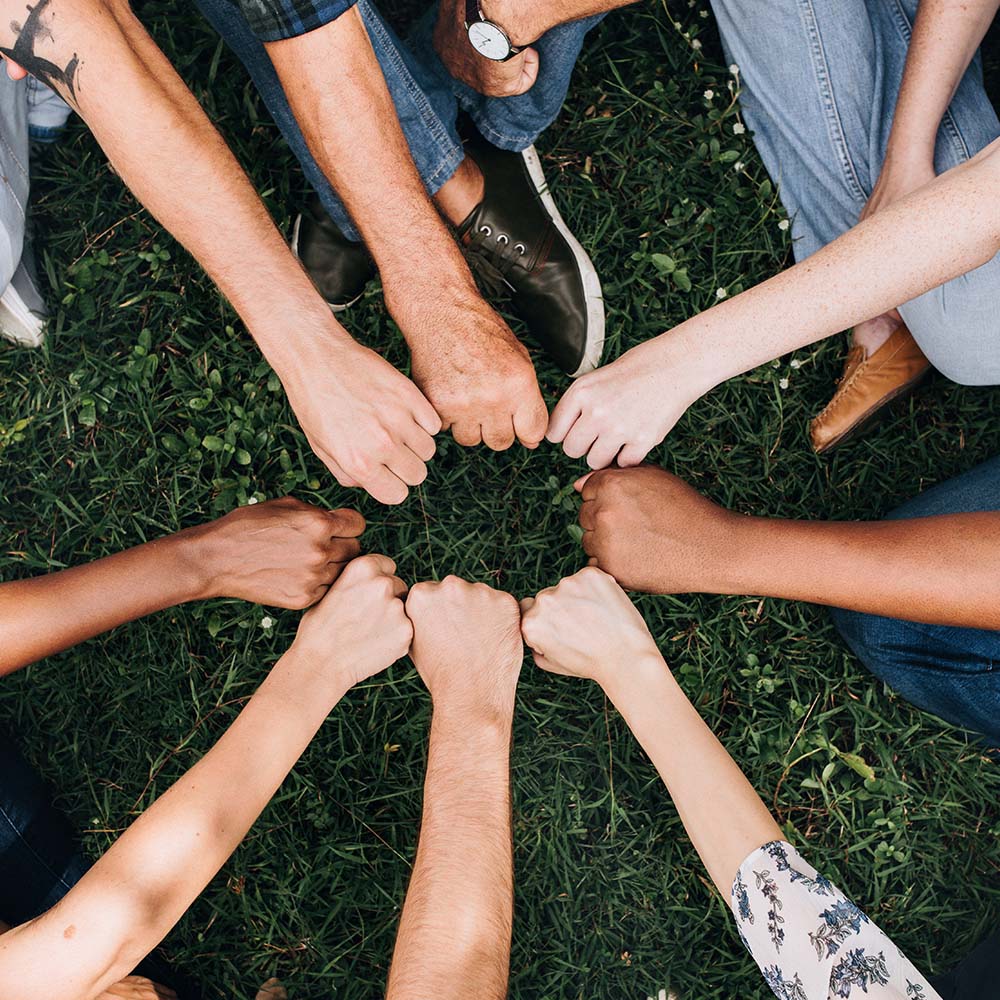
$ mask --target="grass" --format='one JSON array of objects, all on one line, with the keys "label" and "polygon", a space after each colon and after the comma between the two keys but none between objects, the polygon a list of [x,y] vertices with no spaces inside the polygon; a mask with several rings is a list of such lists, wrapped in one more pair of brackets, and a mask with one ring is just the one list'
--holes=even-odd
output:
[{"label": "grass", "polygon": [[[124,190],[85,129],[76,122],[66,140],[36,164],[35,209],[56,314],[50,348],[40,353],[0,346],[1,572],[6,580],[95,558],[220,513],[250,496],[296,495],[326,505],[358,504],[372,524],[365,545],[392,554],[409,581],[453,572],[527,595],[581,566],[570,484],[581,468],[552,447],[495,455],[441,441],[426,484],[400,509],[386,509],[333,483],[304,443],[278,384],[206,277]],[[680,680],[814,864],[834,877],[930,973],[947,968],[1000,919],[1000,772],[960,734],[884,690],[841,645],[821,609],[773,600],[686,596],[638,602]],[[648,761],[595,688],[539,674],[527,664],[521,685],[514,760],[517,907],[511,995],[542,1000],[653,996],[666,986],[693,1000],[767,995]],[[732,135],[736,111],[710,115],[702,91],[726,95],[728,77],[711,24],[684,6],[682,27],[705,40],[700,58],[656,4],[609,18],[584,50],[571,100],[540,145],[558,201],[605,277],[611,356],[711,305],[720,286],[735,294],[790,260],[779,206],[747,136]],[[201,978],[210,997],[246,996],[269,974],[285,979],[295,1000],[369,997],[381,991],[416,842],[429,704],[414,671],[403,662],[343,701],[245,842],[164,943],[173,962]],[[272,630],[261,629],[262,608],[217,600],[169,611],[123,628],[3,681],[0,718],[47,778],[95,856],[212,744],[293,636],[298,615],[281,611]],[[807,448],[806,424],[828,397],[843,352],[838,338],[727,384],[695,406],[653,457],[737,509],[794,517],[869,518],[1000,451],[997,390],[961,388],[938,378],[874,433],[821,461]],[[139,12],[230,140],[281,225],[288,226],[303,192],[302,179],[239,66],[188,6],[145,4]],[[353,332],[402,366],[406,353],[374,290],[348,317]],[[540,357],[539,378],[551,405],[566,381]],[[860,753],[878,776],[866,785],[839,754]]]}]

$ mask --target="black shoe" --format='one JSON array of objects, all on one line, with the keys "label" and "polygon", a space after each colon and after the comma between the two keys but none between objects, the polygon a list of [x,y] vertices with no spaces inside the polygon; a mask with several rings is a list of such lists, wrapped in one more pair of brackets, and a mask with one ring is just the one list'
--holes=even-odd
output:
[{"label": "black shoe", "polygon": [[497,293],[505,287],[510,293],[513,306],[535,338],[563,371],[575,378],[592,370],[600,363],[604,343],[605,319],[600,282],[591,260],[565,224],[547,188],[540,161],[533,146],[520,153],[502,151],[478,137],[467,142],[465,149],[482,171],[485,182],[485,198],[459,227],[459,234],[466,243],[470,265],[488,289]]},{"label": "black shoe", "polygon": [[345,310],[361,297],[368,283],[377,273],[375,263],[364,244],[348,240],[326,212],[318,196],[313,192],[309,197],[305,209],[295,220],[291,240],[291,249],[299,258],[317,288],[334,312]]}]

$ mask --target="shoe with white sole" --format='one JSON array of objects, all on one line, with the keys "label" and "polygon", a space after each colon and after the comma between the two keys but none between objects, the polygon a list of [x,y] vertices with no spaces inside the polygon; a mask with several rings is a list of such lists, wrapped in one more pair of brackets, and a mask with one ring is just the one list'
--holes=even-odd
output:
[{"label": "shoe with white sole", "polygon": [[23,261],[19,265],[10,283],[0,296],[0,336],[22,346],[39,347],[44,341],[48,316],[45,304]]},{"label": "shoe with white sole", "polygon": [[534,337],[562,370],[572,377],[583,375],[600,365],[605,337],[605,314],[600,282],[590,257],[569,230],[556,207],[546,183],[540,160],[533,146],[519,153],[500,150],[477,136],[466,142],[465,149],[483,173],[485,188],[484,198],[458,228],[472,269],[489,291],[508,291],[513,307]]}]

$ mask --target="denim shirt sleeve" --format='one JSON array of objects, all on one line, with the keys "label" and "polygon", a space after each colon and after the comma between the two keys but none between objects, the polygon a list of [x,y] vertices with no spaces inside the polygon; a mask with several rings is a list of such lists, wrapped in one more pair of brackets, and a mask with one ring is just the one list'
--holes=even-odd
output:
[{"label": "denim shirt sleeve", "polygon": [[333,21],[353,6],[358,0],[236,0],[252,31],[263,42],[270,42],[298,36],[319,28]]},{"label": "denim shirt sleeve", "polygon": [[941,1000],[934,990],[894,944],[853,902],[802,858],[791,845],[776,840],[757,849],[741,864],[732,888],[731,905],[741,937],[776,997],[784,1000]]}]

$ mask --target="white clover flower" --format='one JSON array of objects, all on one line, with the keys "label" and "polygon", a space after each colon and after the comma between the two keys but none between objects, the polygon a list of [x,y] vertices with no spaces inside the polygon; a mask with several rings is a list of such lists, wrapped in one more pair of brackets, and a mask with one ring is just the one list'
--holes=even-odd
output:
[{"label": "white clover flower", "polygon": [[740,122],[733,123],[732,130],[734,135],[742,135],[746,132],[746,128],[744,124]]},{"label": "white clover flower", "polygon": [[699,12],[699,16],[704,19],[708,19],[709,13],[707,10],[700,10]]},{"label": "white clover flower", "polygon": [[253,505],[259,502],[258,498],[255,496],[251,496],[247,501],[247,505]]},{"label": "white clover flower", "polygon": [[738,65],[734,63],[728,67],[729,72],[734,76],[739,76],[740,72],[740,69]]},{"label": "white clover flower", "polygon": [[734,165],[734,171],[738,173],[743,172],[746,166],[743,161],[737,161]]},{"label": "white clover flower", "polygon": [[273,627],[275,623],[275,620],[269,616],[264,616],[260,622],[261,627],[265,629],[269,629]]},{"label": "white clover flower", "polygon": [[779,381],[779,388],[783,390],[788,389],[789,385],[789,381],[788,378],[781,378]]},{"label": "white clover flower", "polygon": [[778,226],[779,230],[783,231],[787,231],[789,229],[790,223],[788,219],[783,219],[778,222]]},{"label": "white clover flower", "polygon": [[723,287],[719,287],[716,291],[716,299],[720,300],[725,298],[729,295],[727,289]]},{"label": "white clover flower", "polygon": [[710,101],[714,98],[714,90],[710,89],[706,89],[703,94],[704,99]]},{"label": "white clover flower", "polygon": [[699,39],[695,39],[691,41],[691,46],[695,51],[699,51],[702,47],[702,43]]},{"label": "white clover flower", "polygon": [[790,360],[790,364],[791,368],[796,369],[800,368],[802,363],[798,358]]}]

